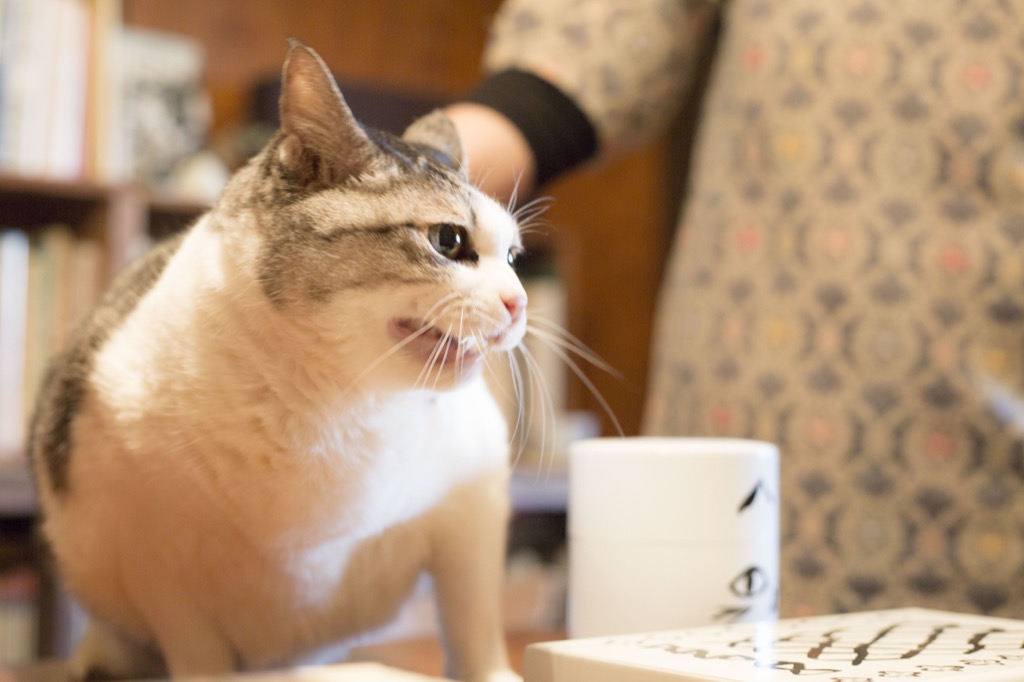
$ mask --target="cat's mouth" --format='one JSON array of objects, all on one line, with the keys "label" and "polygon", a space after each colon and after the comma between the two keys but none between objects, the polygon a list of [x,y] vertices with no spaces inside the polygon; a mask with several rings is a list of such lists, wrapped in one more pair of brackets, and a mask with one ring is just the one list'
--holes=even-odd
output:
[{"label": "cat's mouth", "polygon": [[460,336],[449,331],[447,332],[422,322],[408,318],[396,318],[389,323],[390,334],[405,348],[419,356],[423,361],[436,365],[456,365],[464,367],[479,360],[495,338],[480,338],[475,335]]}]

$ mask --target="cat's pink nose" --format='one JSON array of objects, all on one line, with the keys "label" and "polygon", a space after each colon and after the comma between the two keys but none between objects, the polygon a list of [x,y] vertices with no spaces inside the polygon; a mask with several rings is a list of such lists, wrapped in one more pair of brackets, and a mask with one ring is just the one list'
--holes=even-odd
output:
[{"label": "cat's pink nose", "polygon": [[502,301],[513,322],[517,321],[524,313],[527,303],[527,298],[525,294],[518,294],[511,296],[503,296]]}]

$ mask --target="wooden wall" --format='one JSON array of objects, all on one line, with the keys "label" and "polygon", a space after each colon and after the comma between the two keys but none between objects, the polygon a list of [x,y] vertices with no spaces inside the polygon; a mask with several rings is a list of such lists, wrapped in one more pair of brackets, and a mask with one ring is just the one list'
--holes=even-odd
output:
[{"label": "wooden wall", "polygon": [[[475,82],[490,17],[501,2],[494,0],[179,0],[170,2],[124,0],[125,19],[130,24],[187,34],[199,39],[207,54],[206,85],[213,99],[216,129],[226,129],[243,118],[252,84],[280,72],[288,37],[298,38],[316,49],[339,78],[355,83],[376,84],[442,100],[456,96]],[[570,287],[570,331],[617,369],[621,379],[596,370],[588,372],[628,435],[638,431],[646,381],[651,318],[673,215],[667,197],[665,142],[659,141],[641,151],[596,170],[584,170],[545,189],[555,200],[547,216],[552,225],[549,237]],[[600,411],[599,403],[576,381],[570,387],[572,405]],[[602,416],[605,433],[613,433],[609,420]]]}]

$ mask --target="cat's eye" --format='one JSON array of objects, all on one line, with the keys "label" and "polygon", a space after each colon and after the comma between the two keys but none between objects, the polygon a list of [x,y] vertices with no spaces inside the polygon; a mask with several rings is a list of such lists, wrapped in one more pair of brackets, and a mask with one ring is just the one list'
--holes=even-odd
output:
[{"label": "cat's eye", "polygon": [[468,245],[468,236],[464,227],[456,225],[444,223],[429,226],[428,235],[431,246],[441,255],[450,259],[456,259],[461,258]]},{"label": "cat's eye", "polygon": [[514,267],[517,261],[520,254],[518,250],[514,249],[510,249],[507,254],[507,262],[510,266]]}]

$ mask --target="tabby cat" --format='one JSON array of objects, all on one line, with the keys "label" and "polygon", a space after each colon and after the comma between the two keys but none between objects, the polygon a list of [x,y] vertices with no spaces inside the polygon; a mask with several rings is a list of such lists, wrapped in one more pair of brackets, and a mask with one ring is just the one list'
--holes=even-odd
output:
[{"label": "tabby cat", "polygon": [[29,447],[44,515],[43,529],[65,583],[90,613],[90,626],[72,659],[75,676],[132,677],[168,673],[174,677],[271,668],[336,656],[361,635],[388,622],[424,570],[433,578],[447,654],[446,674],[467,681],[517,680],[507,667],[499,607],[508,507],[508,428],[483,379],[485,355],[513,350],[524,337],[526,295],[510,264],[520,247],[519,229],[511,213],[468,184],[455,127],[438,111],[417,121],[399,138],[357,124],[321,59],[311,49],[293,42],[283,70],[280,129],[261,152],[233,176],[216,205],[185,233],[154,248],[119,277],[48,374],[33,421]]}]

